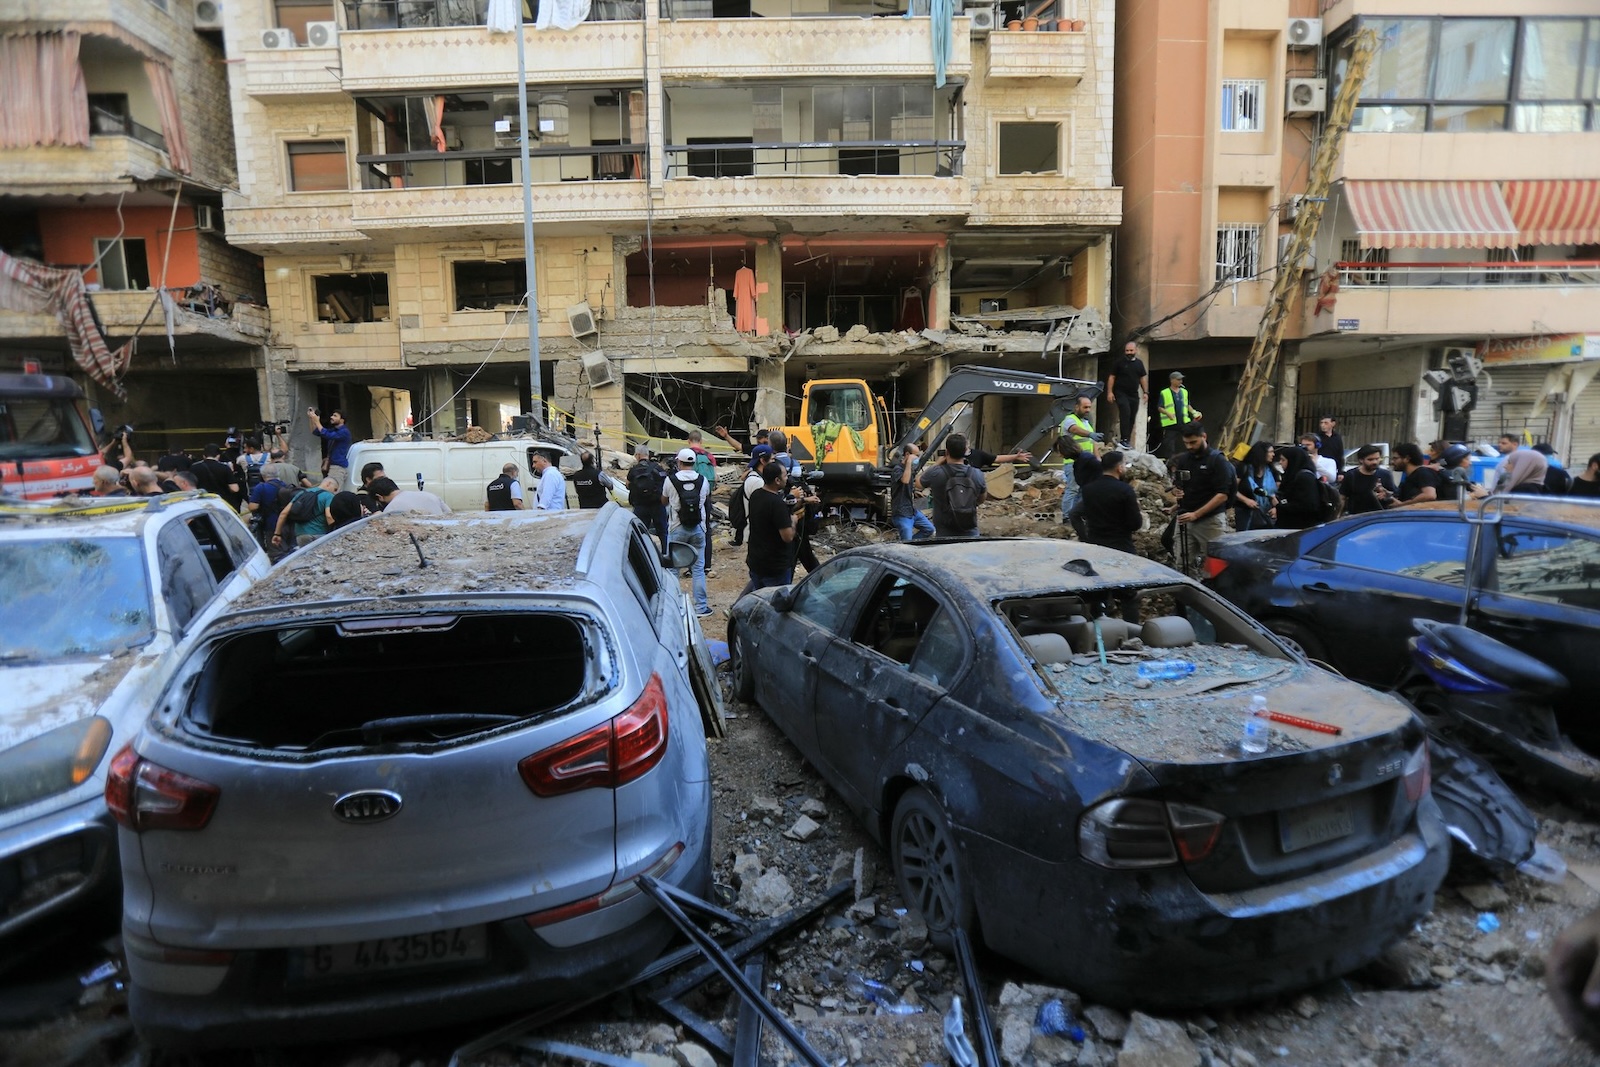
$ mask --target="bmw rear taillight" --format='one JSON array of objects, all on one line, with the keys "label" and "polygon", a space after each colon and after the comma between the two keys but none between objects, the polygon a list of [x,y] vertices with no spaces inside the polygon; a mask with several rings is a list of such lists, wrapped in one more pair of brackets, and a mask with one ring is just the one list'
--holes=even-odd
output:
[{"label": "bmw rear taillight", "polygon": [[107,806],[118,824],[136,832],[151,830],[200,830],[208,823],[220,793],[218,787],[145,760],[129,745],[118,752],[109,766],[105,795]]},{"label": "bmw rear taillight", "polygon": [[1403,780],[1407,799],[1413,803],[1418,802],[1427,791],[1431,781],[1431,768],[1428,746],[1425,741],[1408,759],[1404,767]]},{"label": "bmw rear taillight", "polygon": [[1111,868],[1143,868],[1197,862],[1209,856],[1220,839],[1224,818],[1221,814],[1196,806],[1145,799],[1117,798],[1096,806],[1081,817],[1078,832],[1079,849],[1083,858],[1100,866]]},{"label": "bmw rear taillight", "polygon": [[1228,561],[1212,555],[1208,555],[1204,558],[1202,566],[1205,578],[1217,578],[1229,565]]},{"label": "bmw rear taillight", "polygon": [[667,749],[668,730],[666,697],[659,675],[653,674],[640,697],[627,710],[600,725],[518,762],[518,771],[528,788],[537,796],[549,797],[596,787],[615,788],[638,779],[659,764]]}]

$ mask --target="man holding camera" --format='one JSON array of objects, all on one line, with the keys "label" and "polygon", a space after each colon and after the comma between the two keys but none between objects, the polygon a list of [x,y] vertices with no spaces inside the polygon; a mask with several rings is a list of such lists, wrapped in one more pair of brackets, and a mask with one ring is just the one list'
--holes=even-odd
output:
[{"label": "man holding camera", "polygon": [[344,485],[348,479],[348,453],[352,442],[351,433],[340,410],[331,411],[328,417],[328,424],[325,428],[315,408],[310,406],[307,412],[312,433],[324,441],[328,449],[324,471],[325,476],[335,478],[339,485]]}]

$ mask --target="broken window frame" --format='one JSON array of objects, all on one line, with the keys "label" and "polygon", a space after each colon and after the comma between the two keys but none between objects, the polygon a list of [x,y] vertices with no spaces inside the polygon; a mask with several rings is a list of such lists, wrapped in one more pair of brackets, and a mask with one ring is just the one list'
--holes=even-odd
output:
[{"label": "broken window frame", "polygon": [[[526,263],[523,257],[496,262],[470,259],[456,260],[450,263],[454,311],[487,311],[502,310],[521,306],[526,288]],[[495,300],[496,295],[509,295],[511,299]],[[468,294],[474,299],[480,299],[484,302],[468,302]],[[463,282],[463,269],[469,274]],[[508,290],[503,287],[508,284],[512,287]],[[474,272],[483,277],[473,277]]]},{"label": "broken window frame", "polygon": [[1263,226],[1259,223],[1219,223],[1216,232],[1215,282],[1222,283],[1252,281],[1261,274],[1261,247]]},{"label": "broken window frame", "polygon": [[[390,305],[389,273],[382,271],[356,271],[311,275],[313,305],[317,310],[318,320],[325,323],[368,323],[388,320]],[[334,298],[349,290],[363,290],[356,295],[347,297],[336,305]],[[368,283],[364,286],[350,284],[363,280]],[[328,312],[323,314],[323,305],[328,305]],[[374,280],[381,280],[381,286],[373,284]],[[378,308],[383,308],[383,316],[378,315]]]},{"label": "broken window frame", "polygon": [[101,289],[109,291],[141,291],[149,288],[151,283],[148,253],[145,239],[130,237],[94,238],[98,280]]},{"label": "broken window frame", "polygon": [[[995,173],[1004,177],[1047,175],[1061,175],[1065,173],[1063,138],[1065,123],[1063,119],[1014,120],[1003,118],[995,123]],[[1022,168],[1017,166],[1014,155],[1024,147],[1013,143],[1008,151],[1013,157],[1011,165],[1014,169],[1007,169],[1008,148],[1007,143],[1007,131],[1027,129],[1031,132],[1037,132],[1046,128],[1053,130],[1054,158],[1041,160],[1042,163],[1054,163],[1052,167],[1037,169]]]}]

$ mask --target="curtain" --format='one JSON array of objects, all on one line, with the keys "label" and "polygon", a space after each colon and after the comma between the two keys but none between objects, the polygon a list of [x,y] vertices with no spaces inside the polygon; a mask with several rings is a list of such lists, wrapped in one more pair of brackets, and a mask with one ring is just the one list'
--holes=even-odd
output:
[{"label": "curtain", "polygon": [[[646,102],[645,94],[641,91],[630,91],[628,95],[628,103],[629,143],[643,146],[648,141]],[[644,157],[640,154],[634,154],[632,158],[633,179],[642,179],[646,177],[644,173]]]},{"label": "curtain", "polygon": [[535,23],[535,30],[545,30],[554,27],[569,32],[588,19],[591,7],[590,0],[541,0]]},{"label": "curtain", "polygon": [[508,33],[520,31],[521,19],[516,0],[489,0],[486,19],[487,30],[491,33]]},{"label": "curtain", "polygon": [[0,35],[0,148],[25,148],[37,145],[90,146],[87,94],[79,57],[80,35],[72,30],[56,33]]},{"label": "curtain", "polygon": [[0,250],[0,308],[32,312],[49,311],[54,313],[64,330],[75,362],[94,380],[109,389],[119,398],[126,399],[126,392],[120,380],[131,360],[134,342],[130,340],[113,352],[96,322],[81,270],[51,268],[35,261],[10,256]]},{"label": "curtain", "polygon": [[146,59],[144,63],[145,71],[153,92],[161,118],[162,130],[170,165],[173,170],[183,174],[191,174],[192,164],[181,119],[177,97],[170,67],[156,60]]},{"label": "curtain", "polygon": [[442,95],[430,98],[424,97],[422,102],[427,117],[432,145],[436,150],[442,153],[447,151],[448,147],[442,128],[442,119],[446,104],[446,98]]}]

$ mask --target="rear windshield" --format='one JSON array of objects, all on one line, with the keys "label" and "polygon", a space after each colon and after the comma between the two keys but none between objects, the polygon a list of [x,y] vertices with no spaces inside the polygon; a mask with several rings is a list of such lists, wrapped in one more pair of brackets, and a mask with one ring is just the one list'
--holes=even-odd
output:
[{"label": "rear windshield", "polygon": [[1119,683],[1137,680],[1141,664],[1177,659],[1193,664],[1193,673],[1246,681],[1275,673],[1289,657],[1278,646],[1250,626],[1213,595],[1188,585],[1157,585],[1004,601],[998,607],[1040,665],[1056,688],[1072,684],[1080,673],[1094,678],[1075,696],[1078,700],[1116,697]]},{"label": "rear windshield", "polygon": [[144,644],[152,638],[154,625],[148,579],[140,541],[133,537],[0,541],[0,659],[9,662],[43,662],[109,653]]},{"label": "rear windshield", "polygon": [[97,449],[73,399],[0,395],[0,459],[12,460],[94,455]]},{"label": "rear windshield", "polygon": [[217,739],[288,752],[442,742],[552,713],[594,695],[606,685],[605,652],[590,622],[557,613],[433,615],[352,620],[301,627],[258,630],[225,639],[212,648],[185,712],[185,729]]}]

